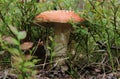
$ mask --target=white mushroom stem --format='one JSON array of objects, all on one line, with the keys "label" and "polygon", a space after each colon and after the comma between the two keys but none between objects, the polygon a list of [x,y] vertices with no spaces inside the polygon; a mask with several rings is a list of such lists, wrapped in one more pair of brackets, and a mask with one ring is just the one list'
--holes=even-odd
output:
[{"label": "white mushroom stem", "polygon": [[69,41],[69,37],[71,29],[71,25],[67,23],[55,23],[54,27],[55,33],[55,41],[56,45],[54,49],[55,53],[56,53],[56,57],[60,58],[59,57],[61,58],[62,56],[62,58],[66,56],[67,50],[67,45]]}]

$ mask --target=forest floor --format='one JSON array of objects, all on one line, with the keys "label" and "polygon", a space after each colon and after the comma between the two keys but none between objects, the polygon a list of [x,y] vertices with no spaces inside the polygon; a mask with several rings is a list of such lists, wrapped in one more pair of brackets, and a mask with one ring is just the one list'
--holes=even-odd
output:
[{"label": "forest floor", "polygon": [[[95,65],[91,66],[90,66],[83,69],[82,71],[80,70],[77,71],[77,76],[75,73],[74,76],[69,74],[65,72],[62,72],[61,69],[57,69],[55,68],[47,70],[41,69],[37,69],[37,73],[38,72],[36,76],[37,79],[120,79],[120,70],[118,69],[117,71],[113,72],[108,72],[104,71],[99,67],[95,67]],[[12,68],[8,68],[8,69],[1,70],[0,73],[0,79],[17,79],[17,75],[16,74],[12,74],[11,72]]]}]

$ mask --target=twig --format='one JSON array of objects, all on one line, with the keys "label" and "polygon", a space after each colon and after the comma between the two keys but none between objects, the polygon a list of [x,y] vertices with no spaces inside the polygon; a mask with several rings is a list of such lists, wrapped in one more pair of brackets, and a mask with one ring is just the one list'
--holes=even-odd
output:
[{"label": "twig", "polygon": [[[43,71],[44,69],[46,64],[45,64],[47,60],[48,53],[46,53],[44,62],[43,67]],[[45,46],[44,47],[45,49]]]},{"label": "twig", "polygon": [[40,27],[44,28],[46,28],[38,23],[33,22],[35,23],[32,24]]},{"label": "twig", "polygon": [[96,12],[105,18],[107,18],[97,10],[95,6],[91,1],[92,0],[88,0],[91,5]]},{"label": "twig", "polygon": [[[104,44],[98,41],[95,43],[99,44],[102,48],[106,48],[108,47]],[[110,49],[113,49],[120,50],[120,47],[115,46],[111,46]]]},{"label": "twig", "polygon": [[36,47],[32,55],[34,55],[38,47],[41,40],[42,39],[39,39]]},{"label": "twig", "polygon": [[7,69],[4,73],[4,75],[3,79],[7,79],[8,74],[8,70]]},{"label": "twig", "polygon": [[[49,64],[56,62],[53,67],[48,70],[47,72],[42,74],[43,75],[50,72],[50,71],[56,67],[58,62],[61,61],[63,61],[69,59],[69,57],[65,57],[67,58],[62,58],[58,60],[50,62],[51,63],[46,63],[38,65],[35,65],[35,67],[43,66]],[[40,74],[39,77],[41,76]]]},{"label": "twig", "polygon": [[69,59],[69,57],[65,57],[67,58],[62,58],[58,60],[49,62],[50,63],[38,64],[40,65],[35,65],[35,67],[37,67],[45,65],[55,63],[59,63],[57,62],[63,61]]}]

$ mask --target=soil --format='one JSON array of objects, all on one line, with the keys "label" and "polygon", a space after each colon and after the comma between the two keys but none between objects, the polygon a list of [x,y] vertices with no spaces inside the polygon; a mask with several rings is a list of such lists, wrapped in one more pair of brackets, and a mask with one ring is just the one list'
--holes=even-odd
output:
[{"label": "soil", "polygon": [[[77,71],[76,76],[74,75],[76,74],[71,75],[69,74],[70,70],[69,72],[61,72],[63,71],[59,68],[56,68],[54,67],[50,69],[44,70],[46,69],[37,69],[37,73],[38,72],[36,76],[37,79],[120,79],[120,71],[119,69],[114,72],[113,73],[110,69],[109,71],[107,70],[108,71],[103,71],[103,69],[94,65],[86,67],[83,69],[81,69]],[[9,73],[12,68],[8,68],[8,69],[1,70],[0,73],[0,79],[17,79],[17,75],[15,74],[13,74]]]}]

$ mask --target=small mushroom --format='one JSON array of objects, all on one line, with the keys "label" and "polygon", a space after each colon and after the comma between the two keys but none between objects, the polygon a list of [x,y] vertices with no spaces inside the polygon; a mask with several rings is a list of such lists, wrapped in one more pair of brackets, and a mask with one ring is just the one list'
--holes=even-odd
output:
[{"label": "small mushroom", "polygon": [[[20,47],[21,50],[28,50],[33,47],[33,42],[25,42],[21,44]],[[9,44],[15,45],[14,38],[10,36],[4,36],[6,35],[2,36],[2,40],[8,43]]]},{"label": "small mushroom", "polygon": [[46,27],[53,27],[55,36],[55,41],[56,45],[54,49],[55,53],[56,53],[56,57],[58,57],[62,58],[66,56],[68,41],[69,43],[69,37],[70,33],[72,30],[72,26],[69,22],[71,21],[77,23],[75,22],[79,22],[83,21],[83,18],[80,18],[80,16],[74,12],[73,11],[61,10],[52,10],[50,11],[46,11],[41,13],[35,17],[36,22]]},{"label": "small mushroom", "polygon": [[34,43],[32,42],[25,42],[20,45],[20,49],[25,51],[25,59],[28,60],[32,59],[32,56],[29,51],[33,46]]},{"label": "small mushroom", "polygon": [[4,36],[6,35],[2,36],[2,40],[8,43],[9,44],[13,44],[14,45],[15,44],[12,37],[10,36]]},{"label": "small mushroom", "polygon": [[20,45],[20,49],[24,50],[28,50],[33,47],[33,42],[25,42]]}]

